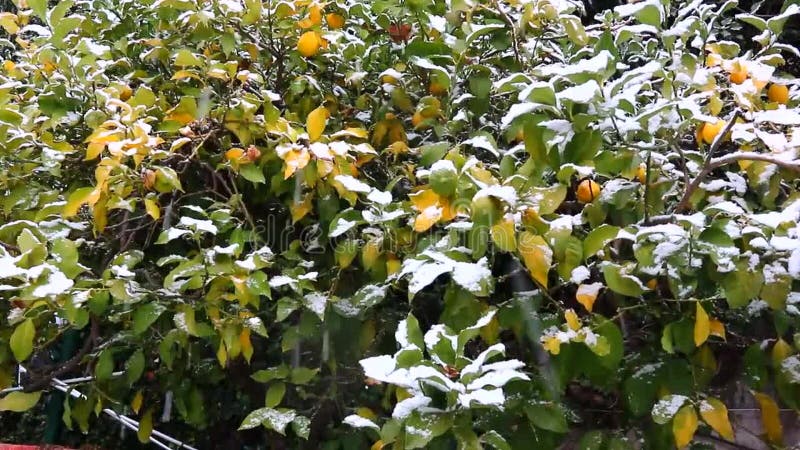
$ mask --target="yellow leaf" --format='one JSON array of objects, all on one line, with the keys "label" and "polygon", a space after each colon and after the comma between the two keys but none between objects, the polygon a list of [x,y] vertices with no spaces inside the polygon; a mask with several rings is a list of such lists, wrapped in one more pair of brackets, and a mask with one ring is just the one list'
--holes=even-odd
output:
[{"label": "yellow leaf", "polygon": [[307,194],[302,202],[293,202],[290,208],[293,224],[300,220],[304,217],[311,211],[313,207],[312,202],[312,194]]},{"label": "yellow leaf", "polygon": [[324,131],[329,113],[327,109],[323,106],[320,106],[309,113],[307,119],[306,126],[307,132],[309,136],[309,140],[313,142],[319,139]]},{"label": "yellow leaf", "polygon": [[724,341],[726,338],[725,327],[723,323],[716,319],[711,319],[709,323],[710,334],[722,338]]},{"label": "yellow leaf", "polygon": [[99,194],[96,195],[94,187],[87,187],[83,188],[80,188],[74,191],[70,194],[62,212],[62,218],[68,218],[77,214],[78,211],[83,204],[96,202],[97,198],[99,198]]},{"label": "yellow leaf", "polygon": [[543,347],[549,352],[554,355],[558,355],[560,352],[560,348],[561,340],[554,336],[551,336],[544,339],[542,343]]},{"label": "yellow leaf", "polygon": [[676,447],[680,449],[688,445],[692,440],[698,425],[698,418],[694,408],[692,405],[686,405],[681,408],[673,418],[673,431]]},{"label": "yellow leaf", "polygon": [[793,350],[791,346],[785,341],[781,338],[779,338],[773,347],[772,350],[771,356],[774,367],[779,368],[781,365],[782,361],[792,354]]},{"label": "yellow leaf", "polygon": [[600,290],[604,285],[601,283],[593,283],[591,284],[581,284],[578,288],[576,294],[576,300],[585,307],[587,311],[592,312],[594,302],[598,296]]},{"label": "yellow leaf", "polygon": [[384,445],[382,440],[377,440],[370,448],[370,450],[382,450]]},{"label": "yellow leaf", "polygon": [[436,223],[437,223],[442,216],[442,208],[435,206],[431,206],[421,211],[414,221],[414,231],[421,233],[426,231],[432,227]]},{"label": "yellow leaf", "polygon": [[699,347],[701,345],[707,340],[710,333],[710,328],[709,317],[699,301],[696,304],[696,318],[694,328],[694,339],[695,345]]},{"label": "yellow leaf", "polygon": [[782,445],[783,439],[782,425],[780,418],[778,405],[769,395],[757,392],[752,392],[759,405],[761,412],[762,424],[764,428],[767,438],[772,444]]},{"label": "yellow leaf", "polygon": [[152,420],[153,410],[149,408],[141,420],[139,426],[137,433],[137,437],[141,443],[148,443],[153,429],[153,418]]},{"label": "yellow leaf", "polygon": [[525,265],[533,278],[537,283],[546,288],[548,284],[548,275],[552,261],[553,252],[541,236],[526,231],[519,234],[518,242],[518,250],[523,259]]},{"label": "yellow leaf", "polygon": [[305,148],[298,150],[290,150],[284,157],[284,161],[286,166],[284,170],[284,178],[287,179],[293,175],[297,170],[305,168],[310,160],[310,153]]},{"label": "yellow leaf", "polygon": [[0,15],[0,25],[7,33],[11,35],[16,34],[19,30],[18,22],[17,17],[15,14],[8,12],[2,12]]},{"label": "yellow leaf", "polygon": [[31,393],[27,393],[19,391],[9,393],[6,397],[0,398],[0,411],[25,412],[37,404],[41,396],[41,391]]},{"label": "yellow leaf", "polygon": [[139,390],[135,395],[131,403],[131,407],[134,412],[134,413],[138,414],[143,402],[143,394],[141,390]]},{"label": "yellow leaf", "polygon": [[432,206],[438,206],[440,199],[439,195],[435,193],[432,189],[425,189],[409,195],[409,199],[410,198],[414,207],[418,211],[423,211],[427,209]]},{"label": "yellow leaf", "polygon": [[92,142],[87,146],[86,155],[84,160],[91,160],[97,158],[102,152],[105,147],[105,143],[98,143]]},{"label": "yellow leaf", "polygon": [[147,214],[151,216],[154,220],[158,220],[160,217],[160,209],[157,201],[152,198],[144,198],[144,203]]},{"label": "yellow leaf", "polygon": [[709,398],[706,400],[702,401],[699,408],[701,416],[706,423],[723,438],[729,441],[734,441],[734,434],[728,416],[728,411],[725,405],[719,400],[715,398]]},{"label": "yellow leaf", "polygon": [[219,346],[216,356],[222,368],[225,368],[227,364],[228,354],[227,356],[227,351],[225,345],[225,344],[221,339]]},{"label": "yellow leaf", "polygon": [[568,309],[564,312],[564,316],[568,326],[571,330],[576,331],[581,327],[580,321],[577,316],[573,309]]},{"label": "yellow leaf", "polygon": [[381,241],[377,239],[370,239],[363,247],[361,253],[361,259],[363,267],[368,270],[373,270],[375,269],[380,257],[383,252],[381,245],[382,245]]},{"label": "yellow leaf", "polygon": [[239,340],[241,347],[241,351],[248,363],[249,363],[253,354],[253,348],[250,337],[250,328],[244,328],[239,336]]},{"label": "yellow leaf", "polygon": [[368,138],[368,132],[365,128],[349,127],[332,134],[331,137],[335,139],[342,137],[352,137],[364,139]]},{"label": "yellow leaf", "polygon": [[178,70],[171,78],[171,80],[182,80],[187,78],[191,78],[195,79],[202,80],[200,76],[189,70]]},{"label": "yellow leaf", "polygon": [[515,251],[517,246],[516,237],[516,227],[513,219],[504,219],[491,227],[491,237],[494,242],[502,251],[511,252]]},{"label": "yellow leaf", "polygon": [[107,213],[108,215],[107,199],[104,195],[100,200],[95,203],[92,208],[93,219],[94,229],[96,233],[100,233],[104,230],[108,222]]}]

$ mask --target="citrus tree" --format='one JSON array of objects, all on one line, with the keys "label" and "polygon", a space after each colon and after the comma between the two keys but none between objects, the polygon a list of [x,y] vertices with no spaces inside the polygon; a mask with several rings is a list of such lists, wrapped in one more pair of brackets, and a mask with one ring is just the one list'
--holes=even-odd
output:
[{"label": "citrus tree", "polygon": [[[0,411],[22,412],[47,399],[51,382],[74,374],[94,376],[62,404],[64,425],[87,433],[104,407],[137,418],[142,443],[156,427],[198,446],[293,448],[550,448],[574,444],[587,449],[680,448],[702,440],[734,441],[739,427],[728,411],[734,387],[761,411],[763,441],[778,447],[785,443],[778,409],[800,409],[800,219],[797,49],[780,38],[800,6],[791,0],[770,15],[736,2],[643,0],[585,17],[581,3],[562,0],[377,0],[369,2],[291,0],[15,0],[13,9],[0,13],[0,193],[0,389],[12,385],[19,364],[28,370],[20,390],[0,397]],[[51,351],[70,333],[80,338],[75,353],[56,360]]]}]

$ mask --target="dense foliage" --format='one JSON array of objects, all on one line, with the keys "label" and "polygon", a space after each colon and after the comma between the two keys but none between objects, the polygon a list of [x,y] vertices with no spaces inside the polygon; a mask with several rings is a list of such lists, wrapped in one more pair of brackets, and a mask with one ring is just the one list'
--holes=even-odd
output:
[{"label": "dense foliage", "polygon": [[[0,411],[24,411],[47,399],[51,380],[90,373],[96,379],[77,388],[86,396],[63,401],[65,426],[84,432],[100,424],[99,411],[109,407],[140,420],[139,439],[146,443],[153,426],[203,448],[262,446],[269,448],[554,448],[568,441],[585,449],[680,448],[701,437],[732,441],[737,428],[726,407],[732,387],[743,387],[762,414],[764,442],[784,445],[778,408],[800,409],[800,185],[798,83],[790,68],[800,54],[780,36],[800,7],[790,0],[771,16],[736,2],[648,0],[623,5],[587,19],[580,3],[563,0],[330,0],[60,0],[15,0],[15,7],[0,14],[0,300],[0,389],[12,385],[19,363],[28,369],[23,391],[0,397]],[[73,355],[53,358],[53,351],[70,333],[79,340]]]}]

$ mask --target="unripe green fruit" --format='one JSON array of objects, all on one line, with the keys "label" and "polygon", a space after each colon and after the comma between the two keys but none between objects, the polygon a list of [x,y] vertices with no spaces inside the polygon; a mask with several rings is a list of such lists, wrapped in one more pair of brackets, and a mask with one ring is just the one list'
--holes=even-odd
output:
[{"label": "unripe green fruit", "polygon": [[96,129],[103,123],[107,120],[107,115],[101,111],[93,108],[87,111],[84,115],[84,120],[87,126],[92,129]]},{"label": "unripe green fruit", "polygon": [[441,160],[432,166],[429,178],[430,184],[434,192],[441,196],[449,197],[456,193],[458,182],[458,174],[452,162],[447,160]]},{"label": "unripe green fruit", "polygon": [[488,196],[482,196],[473,199],[471,206],[471,217],[474,224],[476,225],[489,227],[495,224],[499,219],[502,213],[498,199]]}]

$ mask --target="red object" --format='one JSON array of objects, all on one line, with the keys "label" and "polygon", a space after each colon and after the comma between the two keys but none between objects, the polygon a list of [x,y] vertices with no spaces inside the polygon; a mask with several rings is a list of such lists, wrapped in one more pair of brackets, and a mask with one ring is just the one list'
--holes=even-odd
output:
[{"label": "red object", "polygon": [[412,30],[411,24],[391,24],[388,29],[390,36],[394,42],[398,43],[407,41]]},{"label": "red object", "polygon": [[4,444],[0,443],[0,450],[73,450],[66,447],[61,446],[49,445],[26,445],[8,444]]}]

